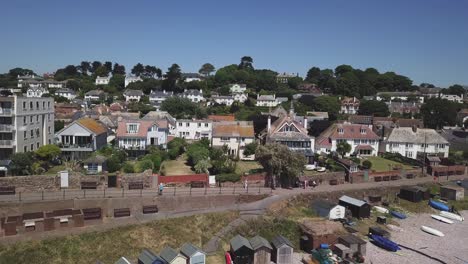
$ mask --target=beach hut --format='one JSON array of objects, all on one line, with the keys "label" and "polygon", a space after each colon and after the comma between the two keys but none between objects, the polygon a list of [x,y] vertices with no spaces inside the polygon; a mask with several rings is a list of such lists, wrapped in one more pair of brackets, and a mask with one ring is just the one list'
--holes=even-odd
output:
[{"label": "beach hut", "polygon": [[277,264],[292,264],[293,262],[293,246],[291,242],[283,236],[279,235],[274,238],[271,242],[272,247],[273,247],[271,260]]},{"label": "beach hut", "polygon": [[268,241],[264,238],[260,236],[256,236],[252,238],[249,241],[254,251],[254,264],[269,264],[271,259],[271,255],[272,247]]},{"label": "beach hut", "polygon": [[427,188],[418,186],[415,186],[411,187],[403,187],[400,189],[399,198],[413,202],[419,202],[423,200],[426,200],[430,198],[430,192]]},{"label": "beach hut", "polygon": [[308,243],[307,248],[311,249],[315,249],[319,248],[321,244],[334,244],[338,238],[339,235],[345,232],[345,231],[341,223],[327,220],[319,220],[305,219],[300,223],[300,227],[303,235],[307,236]]},{"label": "beach hut", "polygon": [[187,264],[205,264],[206,260],[206,253],[202,251],[202,250],[190,243],[185,243],[181,248],[180,253],[186,257],[187,259]]},{"label": "beach hut", "polygon": [[252,264],[253,262],[253,256],[254,252],[252,247],[250,243],[245,237],[238,235],[235,236],[235,237],[231,239],[230,244],[230,251],[234,264]]},{"label": "beach hut", "polygon": [[138,258],[138,264],[166,264],[166,262],[158,256],[148,249],[144,249],[140,254]]},{"label": "beach hut", "polygon": [[336,204],[326,200],[317,200],[312,203],[312,209],[320,216],[325,218],[329,220],[343,219],[345,216],[345,210],[346,210],[343,206],[339,205]]},{"label": "beach hut", "polygon": [[160,257],[169,264],[186,264],[187,262],[187,258],[170,247],[165,247],[160,253]]},{"label": "beach hut", "polygon": [[367,255],[366,254],[366,248],[367,242],[357,236],[352,234],[347,234],[349,235],[342,236],[338,238],[338,242],[347,247],[351,249],[352,253],[358,252],[363,256]]},{"label": "beach hut", "polygon": [[446,185],[448,186],[441,186],[440,188],[440,192],[441,198],[448,200],[463,200],[464,198],[464,187],[454,186]]},{"label": "beach hut", "polygon": [[339,198],[339,205],[341,205],[347,209],[351,211],[353,217],[360,218],[367,218],[370,216],[370,212],[371,208],[369,204],[366,201],[360,200],[345,195]]}]

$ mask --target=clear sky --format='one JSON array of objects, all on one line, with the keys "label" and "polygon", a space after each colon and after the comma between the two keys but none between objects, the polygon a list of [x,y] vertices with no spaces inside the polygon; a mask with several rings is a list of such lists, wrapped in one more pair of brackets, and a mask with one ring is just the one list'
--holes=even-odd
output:
[{"label": "clear sky", "polygon": [[183,1],[179,0],[138,0],[132,1],[108,0],[21,0],[17,1],[4,1],[1,5],[0,72],[5,72],[14,67],[28,67],[39,73],[50,72],[69,64],[78,64],[83,60],[107,60],[124,64],[128,70],[138,62],[158,66],[164,71],[173,63],[178,63],[184,72],[196,72],[204,62],[209,62],[218,67],[238,62],[243,55],[253,56],[255,68],[268,68],[281,72],[297,72],[303,77],[310,67],[333,68],[341,64],[349,64],[356,68],[374,67],[381,71],[393,71],[410,77],[417,84],[424,81],[441,86],[447,86],[455,83],[468,84],[468,0],[397,0],[387,1],[365,0],[354,1],[344,0],[238,0],[234,1],[216,0]]}]

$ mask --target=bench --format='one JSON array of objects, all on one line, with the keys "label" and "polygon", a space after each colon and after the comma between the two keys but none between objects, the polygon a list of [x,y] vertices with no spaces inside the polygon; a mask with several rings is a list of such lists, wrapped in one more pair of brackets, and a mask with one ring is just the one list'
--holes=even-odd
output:
[{"label": "bench", "polygon": [[16,191],[15,193],[15,187],[13,186],[0,186],[0,195],[15,195]]},{"label": "bench", "polygon": [[25,213],[22,215],[22,219],[24,220],[39,219],[44,218],[44,212],[36,212],[32,213]]},{"label": "bench", "polygon": [[143,189],[143,185],[144,186],[142,181],[136,181],[132,182],[129,182],[128,185],[128,189],[131,190],[139,189]]},{"label": "bench", "polygon": [[204,188],[205,186],[205,182],[199,181],[194,181],[190,183],[191,188]]},{"label": "bench", "polygon": [[123,217],[124,217],[130,216],[130,209],[128,208],[121,208],[117,209],[114,209],[114,218]]},{"label": "bench", "polygon": [[399,176],[397,175],[393,175],[393,177],[392,175],[390,179],[392,180],[392,181],[400,179],[399,178]]},{"label": "bench", "polygon": [[81,184],[81,189],[97,189],[98,183],[95,181],[82,181]]},{"label": "bench", "polygon": [[157,213],[158,211],[158,206],[156,205],[150,205],[146,206],[143,206],[143,214],[150,214]]},{"label": "bench", "polygon": [[88,208],[86,209],[82,209],[83,215],[84,220],[90,220],[97,219],[101,219],[101,208]]}]

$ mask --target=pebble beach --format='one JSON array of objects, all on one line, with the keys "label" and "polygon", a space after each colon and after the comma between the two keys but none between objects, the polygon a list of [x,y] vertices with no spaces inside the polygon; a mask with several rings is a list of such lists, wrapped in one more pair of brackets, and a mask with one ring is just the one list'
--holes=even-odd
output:
[{"label": "pebble beach", "polygon": [[[408,249],[403,248],[396,253],[387,251],[378,247],[371,243],[367,243],[366,263],[379,264],[420,264],[436,263],[459,264],[468,264],[468,220],[461,222],[454,220],[455,224],[448,224],[432,219],[430,214],[420,214],[416,215],[410,215],[406,220],[397,220],[401,230],[397,230],[391,231],[391,240],[399,244],[419,251],[432,257],[442,260],[444,262],[440,262]],[[422,225],[434,228],[444,233],[445,237],[438,237],[427,233],[421,230]],[[468,217],[468,211],[464,211],[460,213],[466,220]],[[433,214],[439,214],[435,210]]]}]

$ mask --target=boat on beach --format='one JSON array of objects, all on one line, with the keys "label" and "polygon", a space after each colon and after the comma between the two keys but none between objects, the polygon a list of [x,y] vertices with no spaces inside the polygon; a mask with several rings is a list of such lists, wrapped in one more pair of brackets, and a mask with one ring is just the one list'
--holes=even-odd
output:
[{"label": "boat on beach", "polygon": [[379,206],[374,206],[373,208],[378,212],[386,214],[390,213],[389,212],[389,210],[383,207]]},{"label": "boat on beach", "polygon": [[437,215],[431,215],[432,218],[441,222],[449,224],[453,224],[454,222],[451,220],[447,218]]},{"label": "boat on beach", "polygon": [[380,247],[390,251],[395,252],[401,249],[398,244],[382,236],[371,234],[370,237],[372,239],[373,243]]},{"label": "boat on beach", "polygon": [[390,211],[390,214],[395,217],[401,219],[405,219],[408,217],[405,214],[397,211]]},{"label": "boat on beach", "polygon": [[439,214],[440,216],[450,219],[460,221],[464,221],[464,217],[461,216],[454,213],[443,211],[442,210]]},{"label": "boat on beach", "polygon": [[440,231],[436,229],[429,227],[425,226],[421,226],[421,230],[425,232],[436,236],[443,237],[444,237],[444,234]]},{"label": "boat on beach", "polygon": [[449,207],[445,204],[444,203],[433,200],[429,200],[428,204],[432,207],[439,210],[444,211],[449,211]]}]

